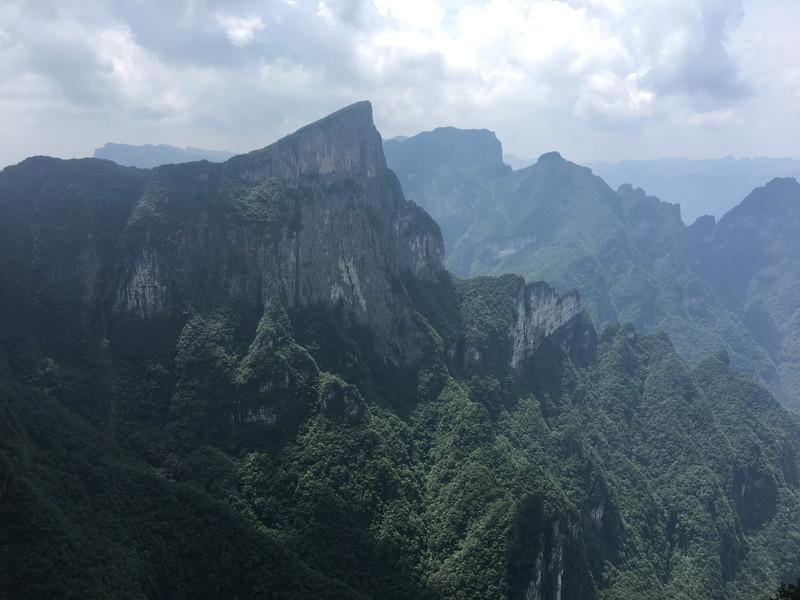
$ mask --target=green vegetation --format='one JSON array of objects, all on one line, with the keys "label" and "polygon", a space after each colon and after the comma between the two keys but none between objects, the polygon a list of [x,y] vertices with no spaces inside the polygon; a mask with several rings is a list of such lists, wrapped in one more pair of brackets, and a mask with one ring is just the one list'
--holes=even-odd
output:
[{"label": "green vegetation", "polygon": [[255,525],[229,504],[214,499],[201,485],[215,467],[213,456],[194,455],[183,460],[195,462],[193,484],[179,483],[131,459],[108,439],[107,435],[71,413],[47,395],[27,387],[1,383],[0,388],[0,490],[0,587],[5,598],[214,598],[225,597],[296,598],[359,598],[355,591],[314,571],[292,554],[278,536]]},{"label": "green vegetation", "polygon": [[800,600],[800,580],[798,580],[797,584],[783,584],[776,593],[776,594],[772,596],[770,600]]},{"label": "green vegetation", "polygon": [[[461,332],[443,331],[440,339],[458,336],[461,348],[479,348],[479,358],[439,357],[451,372],[434,396],[421,394],[398,415],[388,398],[371,392],[386,374],[362,365],[363,392],[338,375],[317,370],[347,344],[345,324],[314,340],[312,355],[295,341],[292,324],[281,307],[271,304],[245,344],[232,311],[192,316],[174,343],[175,391],[163,422],[166,451],[152,468],[98,429],[63,407],[57,389],[41,391],[20,385],[3,385],[2,514],[3,589],[29,599],[75,588],[82,596],[169,597],[260,596],[276,589],[277,597],[522,598],[539,577],[542,597],[553,597],[560,572],[564,598],[752,598],[793,569],[800,549],[800,504],[794,447],[800,447],[800,432],[765,391],[730,374],[723,357],[710,359],[691,372],[677,357],[664,336],[640,337],[630,328],[608,329],[599,339],[594,360],[584,367],[571,360],[569,339],[543,349],[526,368],[545,363],[561,375],[535,393],[508,368],[507,330],[520,279],[444,280],[437,297],[440,312],[452,311],[452,320],[431,314],[430,322],[462,323]],[[230,424],[247,407],[281,407],[270,421]],[[315,318],[306,313],[301,323],[308,340]],[[316,327],[328,327],[322,310]]]}]

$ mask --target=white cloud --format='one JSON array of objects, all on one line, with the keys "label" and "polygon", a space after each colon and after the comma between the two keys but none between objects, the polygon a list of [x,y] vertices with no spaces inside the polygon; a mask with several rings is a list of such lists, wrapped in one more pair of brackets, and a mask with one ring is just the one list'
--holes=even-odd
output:
[{"label": "white cloud", "polygon": [[255,38],[257,33],[265,28],[265,24],[262,18],[254,15],[243,17],[223,13],[219,13],[216,17],[217,22],[223,30],[232,44],[236,46],[244,46],[252,42]]},{"label": "white cloud", "polygon": [[723,109],[704,112],[691,114],[687,120],[690,125],[706,127],[710,126],[715,127],[721,127],[731,122],[735,118],[735,113],[732,108]]},{"label": "white cloud", "polygon": [[93,38],[93,46],[100,64],[108,67],[112,85],[131,107],[161,116],[174,115],[188,110],[191,104],[176,85],[174,74],[162,64],[150,53],[137,44],[128,28],[111,28],[103,31]]},{"label": "white cloud", "polygon": [[317,7],[316,15],[324,20],[328,24],[330,25],[334,23],[334,15],[331,9],[323,0],[318,2]]},{"label": "white cloud", "polygon": [[641,76],[636,73],[631,73],[624,77],[610,71],[592,73],[587,80],[583,87],[579,98],[575,106],[575,115],[585,119],[602,118],[614,120],[620,119],[624,120],[648,117],[652,115],[652,107],[655,94],[640,87]]},{"label": "white cloud", "polygon": [[1,49],[12,44],[12,39],[10,34],[4,30],[5,29],[0,28],[0,49]]},{"label": "white cloud", "polygon": [[438,31],[446,11],[436,2],[429,0],[374,0],[374,6],[380,16],[385,19],[390,26],[421,31]]}]

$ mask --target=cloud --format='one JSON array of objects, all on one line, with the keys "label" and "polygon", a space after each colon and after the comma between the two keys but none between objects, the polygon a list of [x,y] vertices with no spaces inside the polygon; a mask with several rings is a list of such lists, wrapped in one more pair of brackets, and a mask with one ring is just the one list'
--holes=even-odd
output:
[{"label": "cloud", "polygon": [[217,22],[223,30],[232,44],[235,46],[244,46],[252,42],[255,38],[257,33],[266,27],[262,17],[252,15],[247,17],[236,16],[223,13],[218,13],[216,17]]},{"label": "cloud", "polygon": [[704,3],[670,3],[669,8],[672,17],[655,28],[657,44],[651,44],[653,67],[649,73],[648,82],[657,92],[684,94],[696,101],[712,104],[717,101],[737,100],[752,93],[752,89],[743,79],[737,60],[730,52],[727,46],[730,34],[742,20],[741,0],[710,0]]},{"label": "cloud", "polygon": [[[798,50],[787,15],[800,16],[793,0],[526,0],[226,0],[141,0],[133,4],[105,0],[77,0],[67,3],[8,1],[0,4],[0,133],[8,142],[0,152],[0,165],[32,153],[81,154],[106,141],[187,143],[239,150],[263,145],[305,122],[358,99],[372,98],[378,123],[385,134],[410,133],[444,124],[493,128],[512,151],[526,156],[557,147],[573,158],[611,158],[636,152],[654,154],[747,154],[756,144],[747,127],[761,130],[777,150],[759,148],[759,153],[787,153],[795,129],[785,127],[787,120],[799,121],[795,104],[800,85],[792,59]],[[713,140],[704,131],[714,128]]]},{"label": "cloud", "polygon": [[691,114],[688,118],[688,122],[692,125],[709,126],[714,126],[718,127],[723,126],[731,122],[734,117],[734,111],[731,109],[723,109],[721,110],[716,110],[700,113]]},{"label": "cloud", "polygon": [[631,73],[624,77],[612,71],[594,73],[588,77],[575,106],[575,114],[584,119],[592,119],[625,120],[633,118],[646,118],[652,114],[652,107],[655,96],[654,92],[646,90],[641,84],[641,76],[637,73]]}]

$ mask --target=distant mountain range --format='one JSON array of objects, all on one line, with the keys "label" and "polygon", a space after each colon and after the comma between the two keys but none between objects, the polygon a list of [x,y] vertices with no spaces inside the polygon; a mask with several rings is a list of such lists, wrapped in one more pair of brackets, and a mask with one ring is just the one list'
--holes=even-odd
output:
[{"label": "distant mountain range", "polygon": [[189,146],[181,148],[163,144],[153,145],[149,144],[141,145],[133,145],[113,143],[107,143],[94,151],[94,158],[98,158],[110,160],[122,166],[129,166],[141,168],[153,168],[165,164],[176,164],[204,160],[212,162],[222,162],[235,155],[231,152],[201,149]]},{"label": "distant mountain range", "polygon": [[800,248],[793,240],[800,239],[800,185],[793,179],[762,180],[756,184],[763,185],[717,223],[712,216],[686,228],[678,205],[663,201],[627,184],[616,191],[588,168],[569,162],[554,152],[543,155],[532,166],[514,171],[503,161],[502,146],[491,131],[443,128],[385,144],[388,165],[396,172],[408,198],[422,205],[441,225],[445,244],[447,267],[460,276],[513,273],[554,284],[561,292],[577,288],[596,324],[631,323],[646,331],[666,330],[677,350],[693,365],[721,348],[728,352],[734,365],[766,383],[786,405],[800,411]]},{"label": "distant mountain range", "polygon": [[[597,161],[585,164],[615,189],[626,183],[642,188],[664,201],[680,205],[682,218],[687,225],[704,215],[710,215],[719,218],[734,206],[753,189],[776,177],[800,177],[800,160],[789,158],[731,158],[694,160],[680,157],[648,160],[624,160],[615,162]],[[503,154],[503,161],[517,171],[536,163],[536,159],[523,159],[511,154]]]},{"label": "distant mountain range", "polygon": [[[598,161],[587,164],[595,174],[600,176],[614,189],[626,183],[642,188],[664,201],[679,205],[683,221],[689,225],[702,215],[711,215],[719,218],[734,206],[753,189],[776,177],[800,177],[800,160],[788,158],[736,158],[727,157],[720,159],[696,160],[681,158],[669,158],[650,160],[626,160],[615,162]],[[111,160],[123,166],[151,168],[164,164],[175,164],[202,160],[221,162],[233,156],[230,152],[202,149],[189,146],[182,148],[161,144],[135,145],[108,143],[94,151],[94,157]],[[535,164],[536,159],[523,159],[501,151],[501,160],[516,171]],[[393,145],[405,142],[410,136],[395,136],[384,141],[390,152]],[[459,148],[452,146],[447,151],[458,154]],[[456,128],[440,128],[436,131],[441,136],[444,130]]]},{"label": "distant mountain range", "polygon": [[691,160],[684,158],[668,158],[653,160],[626,160],[618,162],[594,162],[587,165],[613,188],[626,183],[646,189],[650,193],[665,201],[680,204],[683,221],[689,225],[702,215],[712,215],[719,219],[753,189],[776,177],[800,177],[800,161],[789,158],[740,158],[727,157],[714,160]]}]

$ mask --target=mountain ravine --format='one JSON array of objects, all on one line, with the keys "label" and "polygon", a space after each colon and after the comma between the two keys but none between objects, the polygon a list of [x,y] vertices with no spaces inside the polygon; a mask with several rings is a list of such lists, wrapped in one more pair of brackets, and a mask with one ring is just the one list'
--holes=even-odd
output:
[{"label": "mountain ravine", "polygon": [[[800,425],[766,390],[730,369],[731,356],[715,351],[689,367],[664,333],[642,334],[631,325],[596,328],[579,295],[510,274],[462,279],[446,271],[441,229],[424,210],[404,197],[400,181],[388,167],[369,103],[361,101],[260,150],[219,163],[197,162],[141,170],[94,159],[32,158],[0,172],[0,588],[7,598],[327,598],[528,599],[755,598],[800,570]],[[606,210],[618,216],[626,202],[609,190]],[[705,242],[722,249],[722,233]]]}]

